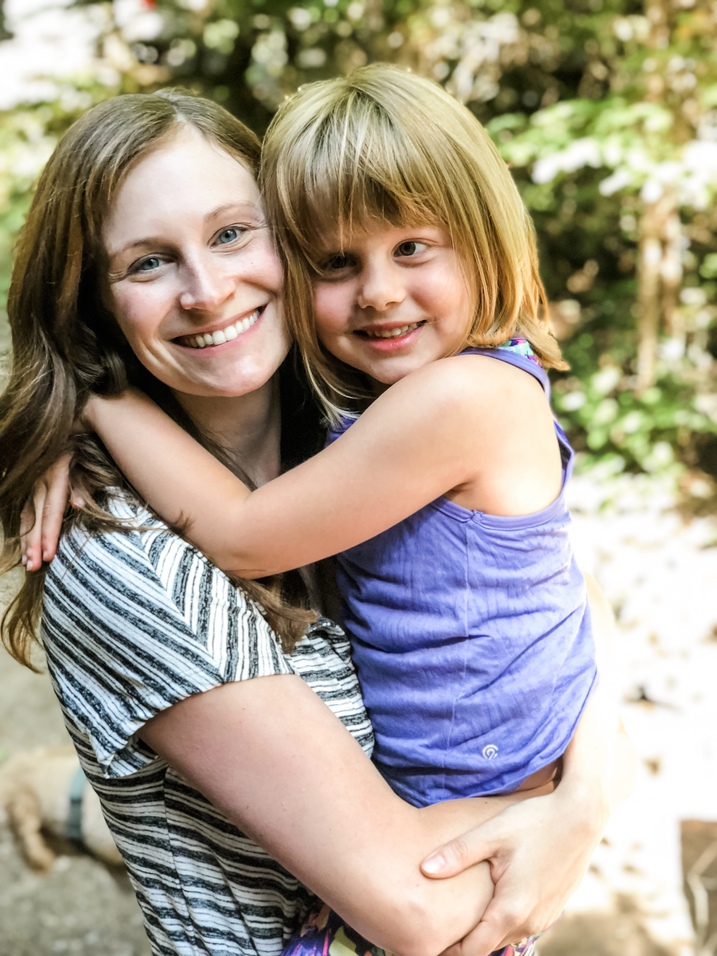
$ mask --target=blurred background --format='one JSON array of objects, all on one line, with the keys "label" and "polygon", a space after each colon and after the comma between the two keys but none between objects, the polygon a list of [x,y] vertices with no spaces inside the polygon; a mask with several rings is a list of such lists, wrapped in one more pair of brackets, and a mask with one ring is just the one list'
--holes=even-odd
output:
[{"label": "blurred background", "polygon": [[[59,136],[90,105],[117,94],[177,84],[218,100],[261,134],[281,100],[303,83],[341,73],[375,59],[398,63],[440,81],[484,123],[510,166],[536,224],[553,322],[572,370],[554,377],[554,406],[580,454],[571,493],[580,560],[602,583],[618,619],[623,717],[639,754],[638,782],[628,805],[616,813],[583,888],[541,948],[541,954],[713,956],[717,949],[717,719],[714,689],[717,666],[717,8],[715,0],[323,0],[112,0],[0,0],[0,331],[0,372],[10,347],[4,304],[10,275],[13,242],[30,200],[33,183]],[[62,855],[48,876],[27,869],[7,829],[0,828],[0,955],[61,953],[146,954],[134,900],[123,877],[86,858]],[[0,665],[0,757],[65,738],[45,677],[22,672],[3,654]]]}]

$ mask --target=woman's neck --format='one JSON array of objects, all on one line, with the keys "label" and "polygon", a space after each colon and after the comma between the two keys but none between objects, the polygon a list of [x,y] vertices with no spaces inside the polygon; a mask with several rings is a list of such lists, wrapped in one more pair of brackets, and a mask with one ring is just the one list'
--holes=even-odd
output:
[{"label": "woman's neck", "polygon": [[207,397],[175,392],[176,398],[201,431],[215,440],[232,456],[251,479],[258,485],[265,483],[278,475],[280,471],[280,446],[281,424],[279,382],[277,374],[265,386],[247,395],[232,397]]}]

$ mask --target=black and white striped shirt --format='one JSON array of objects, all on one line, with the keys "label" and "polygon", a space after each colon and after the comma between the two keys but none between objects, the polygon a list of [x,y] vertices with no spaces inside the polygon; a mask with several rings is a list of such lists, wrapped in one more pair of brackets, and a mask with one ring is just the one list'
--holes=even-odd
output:
[{"label": "black and white striped shirt", "polygon": [[296,673],[310,685],[370,754],[372,736],[343,632],[325,619],[313,626],[291,654],[283,654],[278,640],[255,604],[207,559],[145,511],[120,500],[113,510],[149,529],[92,535],[76,530],[65,535],[46,578],[42,633],[50,675],[84,770],[100,798],[109,825],[125,861],[141,907],[154,954],[190,954],[276,956],[314,901],[310,892],[190,787],[135,735],[148,719],[184,698],[226,682],[267,675]]}]

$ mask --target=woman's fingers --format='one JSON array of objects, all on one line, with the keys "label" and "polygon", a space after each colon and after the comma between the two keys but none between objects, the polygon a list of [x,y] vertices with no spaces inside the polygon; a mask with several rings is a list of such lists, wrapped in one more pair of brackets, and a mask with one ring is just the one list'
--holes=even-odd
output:
[{"label": "woman's fingers", "polygon": [[[451,877],[478,863],[489,860],[500,846],[499,842],[500,836],[491,838],[493,820],[463,834],[440,847],[424,859],[421,864],[421,870],[425,876],[438,879]],[[500,821],[500,814],[494,819]]]},{"label": "woman's fingers", "polygon": [[478,862],[488,861],[495,888],[494,894],[479,923],[460,943],[460,951],[449,956],[482,956],[529,936],[541,933],[557,919],[565,903],[581,879],[594,844],[581,835],[579,823],[571,820],[568,801],[556,799],[557,792],[527,799],[508,808],[487,822],[439,848],[422,862],[424,875],[441,878],[451,876]]},{"label": "woman's fingers", "polygon": [[518,894],[516,887],[509,887],[499,881],[493,899],[486,910],[480,922],[461,942],[461,956],[486,956],[509,945],[514,945],[528,937],[538,935],[546,930],[558,915],[538,914],[532,908],[533,901],[524,893]]},{"label": "woman's fingers", "polygon": [[487,956],[512,944],[520,952],[518,944],[541,934],[557,919],[560,911],[554,913],[549,907],[541,911],[535,907],[535,899],[518,886],[518,882],[507,875],[496,883],[495,894],[476,927],[459,942],[444,952],[441,956]]}]

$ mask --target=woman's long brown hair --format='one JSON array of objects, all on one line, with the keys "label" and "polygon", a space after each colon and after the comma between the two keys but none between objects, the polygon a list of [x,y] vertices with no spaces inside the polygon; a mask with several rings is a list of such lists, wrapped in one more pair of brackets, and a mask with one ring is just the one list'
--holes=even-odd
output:
[{"label": "woman's long brown hair", "polygon": [[[91,532],[128,530],[108,509],[109,489],[129,487],[98,439],[73,436],[74,423],[90,391],[114,395],[130,384],[138,385],[216,455],[223,452],[194,427],[168,389],[150,375],[138,363],[100,297],[101,225],[125,176],[142,158],[170,141],[173,134],[184,125],[190,125],[257,175],[260,150],[259,138],[218,104],[177,91],[124,95],[95,106],[71,127],[55,150],[40,179],[27,220],[19,238],[8,303],[12,342],[12,360],[8,384],[0,399],[0,521],[4,538],[0,573],[20,565],[20,514],[38,480],[63,452],[72,451],[71,481],[82,486],[86,507],[66,517],[66,523],[81,523]],[[293,645],[313,617],[294,579],[289,576],[262,582],[240,582],[245,591],[259,602],[287,649]],[[29,573],[2,618],[2,642],[15,659],[33,669],[31,657],[39,626],[45,571]],[[289,411],[298,417],[288,427],[300,442],[306,439],[310,414],[295,413],[300,404],[294,393]],[[284,373],[287,391],[297,392],[290,369]],[[225,462],[239,472],[237,463]]]}]

